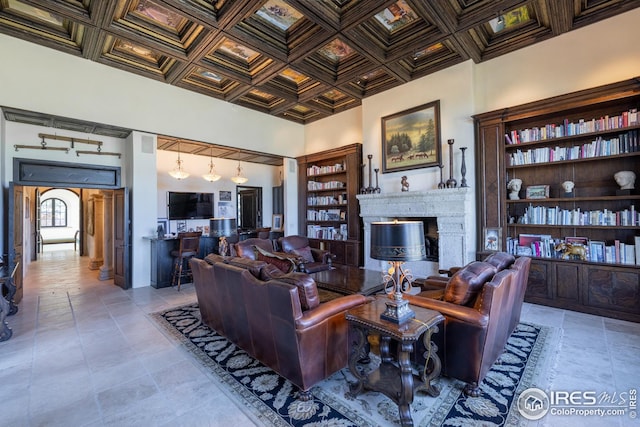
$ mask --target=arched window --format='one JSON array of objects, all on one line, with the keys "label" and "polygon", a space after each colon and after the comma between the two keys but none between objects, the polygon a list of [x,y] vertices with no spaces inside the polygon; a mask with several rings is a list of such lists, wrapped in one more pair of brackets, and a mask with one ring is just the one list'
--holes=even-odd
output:
[{"label": "arched window", "polygon": [[51,198],[43,201],[42,200],[40,216],[41,227],[67,227],[67,205],[63,200],[56,198]]}]

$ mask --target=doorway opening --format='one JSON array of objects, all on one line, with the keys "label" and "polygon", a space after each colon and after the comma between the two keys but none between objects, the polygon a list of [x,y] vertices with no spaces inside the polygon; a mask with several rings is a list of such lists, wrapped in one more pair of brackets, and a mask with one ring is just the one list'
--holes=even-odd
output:
[{"label": "doorway opening", "polygon": [[73,248],[74,252],[83,249],[80,245],[81,215],[79,194],[69,189],[52,188],[42,191],[38,201],[34,200],[34,214],[36,238],[36,250],[38,254],[60,250],[67,250]]},{"label": "doorway opening", "polygon": [[262,187],[257,187],[237,186],[237,226],[242,231],[256,231],[257,229],[262,227]]}]

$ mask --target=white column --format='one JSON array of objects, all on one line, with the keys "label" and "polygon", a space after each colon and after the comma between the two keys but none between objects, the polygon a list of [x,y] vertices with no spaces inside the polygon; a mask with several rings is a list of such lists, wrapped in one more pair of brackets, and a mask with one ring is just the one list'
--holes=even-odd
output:
[{"label": "white column", "polygon": [[102,191],[103,201],[103,256],[104,262],[100,269],[99,280],[108,280],[113,279],[113,222],[114,218],[113,211],[113,193],[110,189],[106,191]]},{"label": "white column", "polygon": [[89,196],[87,214],[87,231],[90,237],[91,236],[89,248],[90,256],[89,269],[94,270],[98,270],[103,263],[103,196],[100,194],[93,194]]}]

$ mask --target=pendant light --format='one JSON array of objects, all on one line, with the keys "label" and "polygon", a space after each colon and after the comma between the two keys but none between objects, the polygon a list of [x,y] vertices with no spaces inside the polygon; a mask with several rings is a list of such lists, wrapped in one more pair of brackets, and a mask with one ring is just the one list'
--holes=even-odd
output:
[{"label": "pendant light", "polygon": [[213,164],[212,150],[210,150],[210,157],[209,172],[203,176],[204,179],[210,182],[214,182],[219,180],[221,177],[217,172],[216,174],[214,162]]},{"label": "pendant light", "polygon": [[179,180],[187,178],[190,174],[183,170],[182,166],[182,162],[183,162],[180,158],[180,142],[178,142],[178,157],[176,161],[176,167],[172,170],[169,172],[170,176],[171,176],[176,179]]},{"label": "pendant light", "polygon": [[242,175],[242,169],[240,165],[240,160],[238,163],[237,169],[237,173],[235,176],[231,177],[231,180],[235,183],[239,185],[246,183],[249,179],[245,177]]}]

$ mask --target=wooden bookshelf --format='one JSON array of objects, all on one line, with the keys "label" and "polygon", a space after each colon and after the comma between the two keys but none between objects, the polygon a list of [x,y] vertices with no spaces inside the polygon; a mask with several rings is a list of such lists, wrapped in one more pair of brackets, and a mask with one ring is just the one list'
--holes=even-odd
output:
[{"label": "wooden bookshelf", "polygon": [[[636,181],[636,190],[621,192],[613,176],[620,170],[633,171],[640,180],[640,82],[637,78],[474,116],[476,132],[476,149],[477,199],[483,201],[478,212],[478,258],[484,254],[482,246],[484,229],[501,228],[501,249],[529,255],[518,243],[522,235],[549,235],[552,246],[569,238],[585,238],[587,242],[587,259],[560,259],[555,251],[532,253],[533,260],[526,296],[526,301],[594,314],[640,322],[640,267],[633,257],[632,264],[614,259],[605,262],[596,258],[588,250],[591,243],[594,250],[601,246],[630,246],[629,253],[640,249],[636,244],[640,235],[640,224],[636,209],[640,209],[640,181]],[[527,186],[549,186],[548,198],[526,198]],[[510,199],[506,183],[515,178],[523,180],[518,199]],[[565,180],[575,183],[573,193],[566,195],[561,185]]]},{"label": "wooden bookshelf", "polygon": [[336,255],[335,263],[356,266],[362,266],[362,222],[359,215],[357,195],[361,187],[362,165],[362,145],[357,143],[335,149],[298,157],[299,175],[299,234],[309,237],[311,246],[328,250]]}]

